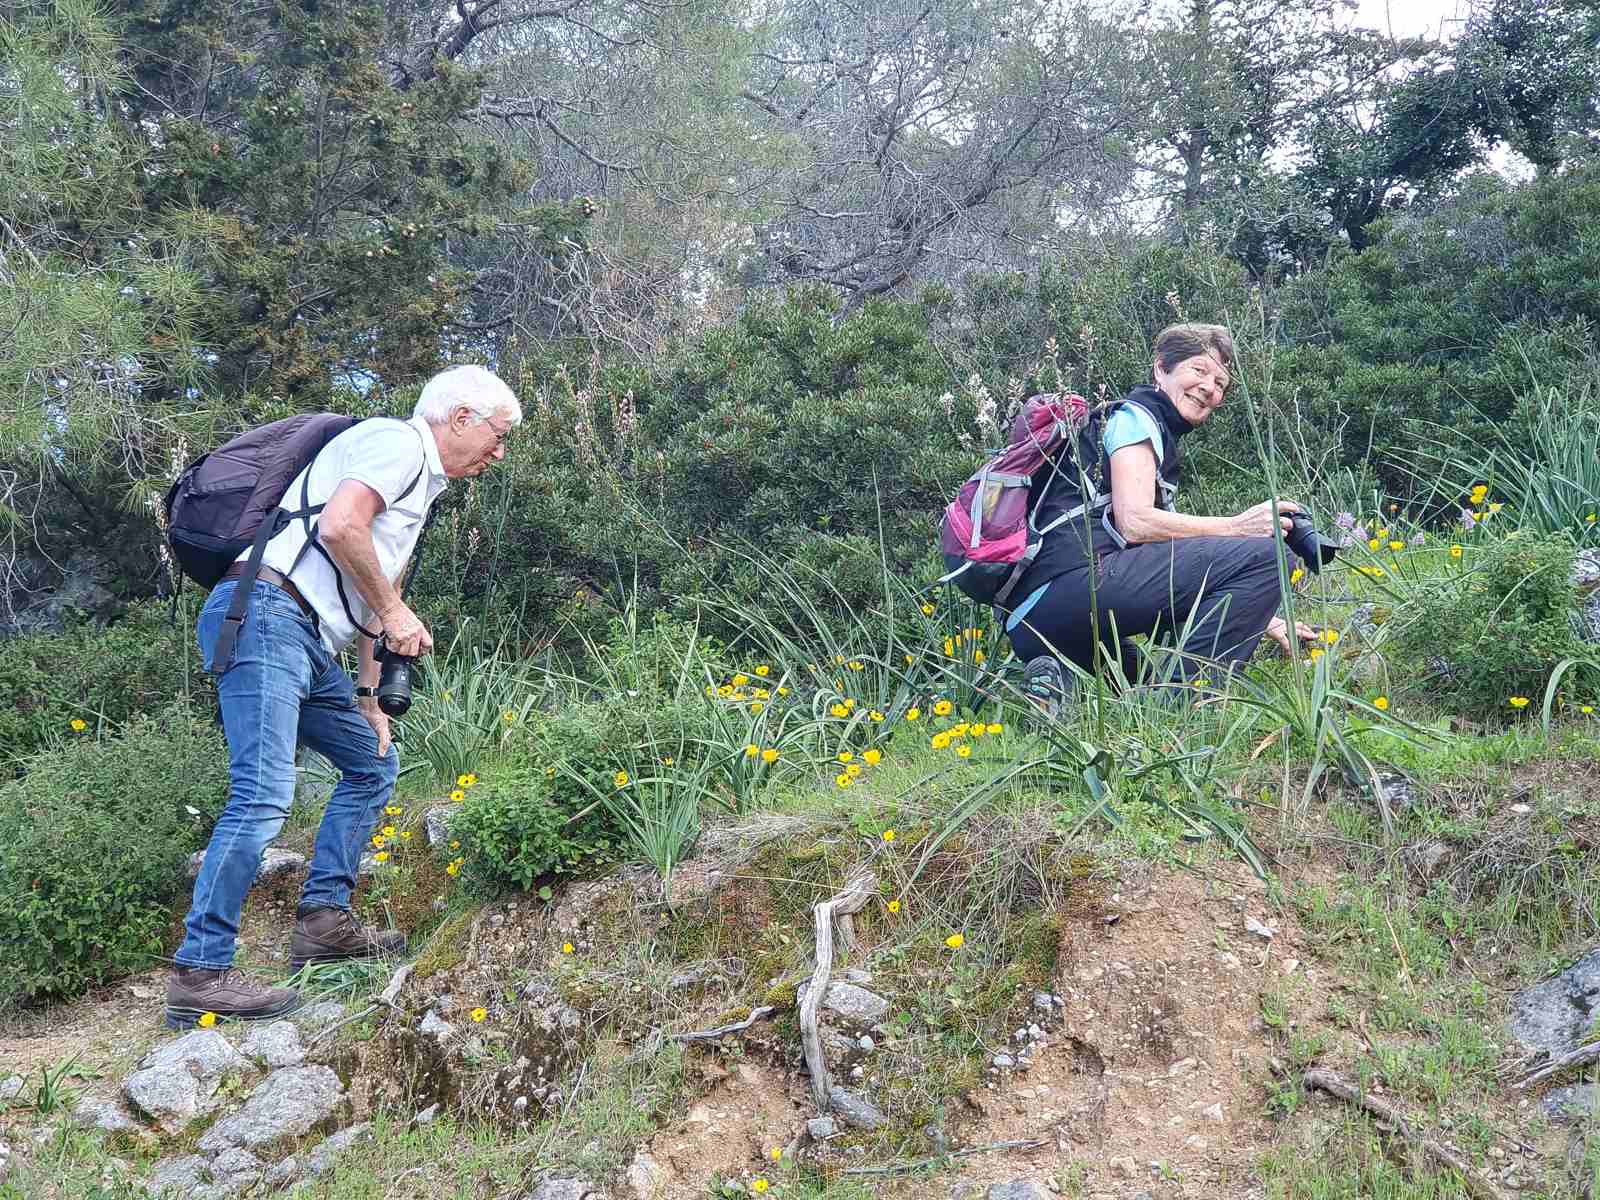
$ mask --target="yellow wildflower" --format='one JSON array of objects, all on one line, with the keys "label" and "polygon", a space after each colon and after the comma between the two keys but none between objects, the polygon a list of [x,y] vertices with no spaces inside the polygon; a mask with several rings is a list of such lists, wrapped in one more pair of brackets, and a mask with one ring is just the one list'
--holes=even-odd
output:
[{"label": "yellow wildflower", "polygon": [[1449,552],[1451,559],[1458,559],[1462,557],[1463,551],[1463,547],[1459,544],[1453,544],[1450,548]]},{"label": "yellow wildflower", "polygon": [[384,837],[389,838],[394,838],[397,829],[392,825],[385,825],[381,831]]},{"label": "yellow wildflower", "polygon": [[1381,544],[1380,539],[1375,537],[1368,540],[1369,550],[1376,551]]},{"label": "yellow wildflower", "polygon": [[998,734],[1003,731],[1003,724],[999,723],[989,723],[986,727],[986,732],[991,735]]},{"label": "yellow wildflower", "polygon": [[947,656],[953,656],[954,652],[954,641],[950,638],[945,638],[943,644],[944,651]]},{"label": "yellow wildflower", "polygon": [[464,773],[459,775],[456,781],[456,787],[461,788],[469,787],[472,781],[468,775]]},{"label": "yellow wildflower", "polygon": [[853,781],[851,776],[842,772],[835,777],[836,786],[842,789],[848,788]]},{"label": "yellow wildflower", "polygon": [[1584,705],[1580,707],[1580,712],[1586,715],[1592,715],[1595,710],[1593,705]]},{"label": "yellow wildflower", "polygon": [[80,733],[86,730],[87,726],[86,722],[79,718],[73,718],[69,724],[73,732]]},{"label": "yellow wildflower", "polygon": [[964,944],[964,935],[958,932],[951,935],[945,939],[946,946],[952,949],[960,949]]},{"label": "yellow wildflower", "polygon": [[763,711],[764,705],[761,701],[755,700],[750,703],[750,712],[753,714],[758,714]]},{"label": "yellow wildflower", "polygon": [[747,758],[756,758],[760,753],[760,747],[755,744],[747,744],[743,751]]},{"label": "yellow wildflower", "polygon": [[845,707],[849,710],[853,710],[857,703],[857,701],[852,697],[846,697],[844,700]]},{"label": "yellow wildflower", "polygon": [[482,1007],[477,1007],[471,1010],[470,1016],[471,1020],[476,1023],[482,1023],[486,1018],[488,1014],[486,1009]]},{"label": "yellow wildflower", "polygon": [[880,749],[873,748],[864,751],[862,755],[863,761],[870,765],[874,766],[878,764],[882,757]]},{"label": "yellow wildflower", "polygon": [[941,699],[934,704],[933,709],[934,715],[941,717],[949,715],[953,708],[952,704],[949,700]]},{"label": "yellow wildflower", "polygon": [[1497,502],[1488,504],[1488,512],[1491,514],[1496,514],[1500,512],[1503,507],[1503,504]]},{"label": "yellow wildflower", "polygon": [[921,717],[920,707],[914,706],[907,710],[904,716],[905,720],[913,722],[917,721]]},{"label": "yellow wildflower", "polygon": [[764,763],[770,764],[777,761],[780,757],[780,751],[775,748],[767,748],[762,751],[761,756]]},{"label": "yellow wildflower", "polygon": [[1377,529],[1376,533],[1379,538],[1387,538],[1389,534],[1388,527]]},{"label": "yellow wildflower", "polygon": [[763,678],[767,677],[770,671],[770,666],[766,664],[761,664],[754,668],[755,675]]},{"label": "yellow wildflower", "polygon": [[772,1160],[777,1161],[781,1160],[783,1152],[781,1148],[777,1147],[773,1147],[769,1153]]},{"label": "yellow wildflower", "polygon": [[974,663],[981,666],[985,661],[985,655],[983,650],[979,649],[974,651]]},{"label": "yellow wildflower", "polygon": [[835,665],[842,665],[846,661],[843,655],[835,655],[834,659]]},{"label": "yellow wildflower", "polygon": [[506,710],[502,712],[502,720],[507,724],[515,723],[516,715],[512,710]]},{"label": "yellow wildflower", "polygon": [[970,725],[966,722],[962,722],[953,727],[950,731],[954,736],[958,737],[965,736],[968,732]]},{"label": "yellow wildflower", "polygon": [[1392,551],[1398,551],[1403,549],[1405,545],[1404,541],[1396,540],[1390,540],[1387,547]]},{"label": "yellow wildflower", "polygon": [[214,1012],[207,1011],[198,1018],[197,1023],[200,1027],[207,1028],[213,1027],[217,1021],[217,1014]]},{"label": "yellow wildflower", "polygon": [[403,810],[400,806],[390,805],[385,807],[384,811],[386,815],[393,816],[400,815]]},{"label": "yellow wildflower", "polygon": [[849,710],[843,703],[836,703],[831,705],[829,710],[832,715],[837,718],[844,718],[848,716]]},{"label": "yellow wildflower", "polygon": [[752,696],[756,699],[765,701],[770,698],[770,691],[765,688],[757,688],[752,691]]},{"label": "yellow wildflower", "polygon": [[374,856],[374,860],[378,863],[382,864],[388,861],[390,856],[387,851],[380,851]]},{"label": "yellow wildflower", "polygon": [[862,771],[861,764],[853,763],[846,768],[846,772],[853,778],[859,776]]},{"label": "yellow wildflower", "polygon": [[887,910],[891,915],[899,914],[901,907],[901,902],[898,898],[888,901]]},{"label": "yellow wildflower", "polygon": [[1339,640],[1340,636],[1337,630],[1330,629],[1323,630],[1322,639],[1329,645],[1335,645]]},{"label": "yellow wildflower", "polygon": [[889,843],[894,841],[896,837],[896,831],[892,829],[888,829],[882,832],[881,837],[884,842]]},{"label": "yellow wildflower", "polygon": [[907,666],[911,666],[914,664],[914,660],[913,656],[909,654],[904,654],[904,660]]},{"label": "yellow wildflower", "polygon": [[986,728],[983,723],[974,723],[970,728],[969,732],[972,737],[976,738],[984,736]]},{"label": "yellow wildflower", "polygon": [[1380,695],[1372,701],[1373,707],[1381,711],[1387,711],[1390,703],[1386,696]]},{"label": "yellow wildflower", "polygon": [[885,718],[883,712],[876,710],[869,711],[869,720],[875,723],[881,723]]},{"label": "yellow wildflower", "polygon": [[1325,654],[1323,649],[1319,647],[1314,647],[1309,652],[1309,658],[1313,663]]},{"label": "yellow wildflower", "polygon": [[935,612],[935,607],[930,603],[924,603],[920,608],[924,616],[933,616]]},{"label": "yellow wildflower", "polygon": [[850,670],[859,671],[864,670],[864,663],[859,660],[851,660],[848,665]]},{"label": "yellow wildflower", "polygon": [[1488,486],[1480,484],[1475,486],[1471,489],[1470,496],[1472,503],[1475,505],[1481,504],[1486,497],[1488,492]]},{"label": "yellow wildflower", "polygon": [[1515,709],[1519,710],[1526,707],[1530,702],[1528,698],[1524,696],[1513,696],[1509,698],[1509,704]]},{"label": "yellow wildflower", "polygon": [[465,791],[458,788],[450,792],[448,797],[450,801],[459,803],[464,801],[465,795]]},{"label": "yellow wildflower", "polygon": [[569,955],[574,953],[574,945],[570,942],[564,942],[561,948],[561,953]]},{"label": "yellow wildflower", "polygon": [[1305,577],[1305,573],[1304,569],[1300,567],[1296,567],[1292,572],[1290,576],[1290,582],[1291,586],[1299,584],[1301,580]]},{"label": "yellow wildflower", "polygon": [[780,686],[777,690],[777,695],[780,697],[784,697],[788,695],[789,689]]},{"label": "yellow wildflower", "polygon": [[452,840],[449,844],[449,849],[455,850],[460,848],[460,844],[459,840]]},{"label": "yellow wildflower", "polygon": [[757,1177],[752,1184],[752,1190],[757,1194],[762,1194],[767,1192],[769,1188],[769,1182],[763,1177]]},{"label": "yellow wildflower", "polygon": [[614,776],[614,784],[619,789],[624,788],[629,783],[629,777],[626,771],[618,770]]},{"label": "yellow wildflower", "polygon": [[1595,523],[1597,519],[1597,513],[1589,513],[1585,519],[1586,523]]},{"label": "yellow wildflower", "polygon": [[933,736],[930,740],[930,745],[937,750],[941,750],[948,747],[951,741],[951,735],[947,732],[942,732]]},{"label": "yellow wildflower", "polygon": [[742,687],[749,683],[749,676],[741,673],[734,675],[731,681],[734,687]]},{"label": "yellow wildflower", "polygon": [[381,849],[385,844],[385,838],[380,834],[376,834],[371,839],[371,844],[377,849]]},{"label": "yellow wildflower", "polygon": [[853,752],[844,749],[837,754],[837,760],[841,763],[850,763],[854,757]]},{"label": "yellow wildflower", "polygon": [[446,868],[447,874],[452,877],[458,876],[464,860],[458,858],[450,862]]},{"label": "yellow wildflower", "polygon": [[409,841],[413,835],[411,830],[401,831],[400,837],[402,841]]},{"label": "yellow wildflower", "polygon": [[669,767],[674,765],[675,761],[674,756],[668,755],[663,757],[662,764]]},{"label": "yellow wildflower", "polygon": [[724,684],[717,688],[717,695],[725,699],[731,697],[733,689],[731,685]]},{"label": "yellow wildflower", "polygon": [[957,748],[956,752],[960,757],[965,758],[970,757],[972,750],[971,745],[963,744]]}]

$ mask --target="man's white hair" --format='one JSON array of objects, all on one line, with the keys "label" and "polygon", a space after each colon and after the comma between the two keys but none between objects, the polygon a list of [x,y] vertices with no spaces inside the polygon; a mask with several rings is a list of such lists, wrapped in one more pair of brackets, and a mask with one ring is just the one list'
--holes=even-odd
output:
[{"label": "man's white hair", "polygon": [[519,424],[522,419],[521,405],[511,390],[493,371],[478,365],[461,365],[444,369],[429,380],[418,397],[413,414],[431,424],[444,424],[456,408],[467,408],[472,414],[476,424],[503,413],[507,413],[512,424]]}]

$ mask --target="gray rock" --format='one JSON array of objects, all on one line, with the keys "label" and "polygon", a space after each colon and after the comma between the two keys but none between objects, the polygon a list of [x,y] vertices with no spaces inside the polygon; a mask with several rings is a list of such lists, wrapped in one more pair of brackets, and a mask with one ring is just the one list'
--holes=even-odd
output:
[{"label": "gray rock", "polygon": [[266,1186],[273,1189],[280,1189],[299,1178],[303,1169],[302,1159],[296,1155],[291,1155],[266,1170],[263,1176],[263,1181]]},{"label": "gray rock", "polygon": [[139,1069],[124,1081],[123,1092],[131,1106],[166,1132],[175,1133],[208,1109],[223,1078],[230,1072],[242,1073],[252,1069],[249,1061],[239,1054],[223,1035],[213,1029],[196,1029],[146,1055]]},{"label": "gray rock", "polygon": [[440,1104],[436,1102],[417,1112],[412,1119],[412,1124],[419,1126],[431,1125],[436,1119],[440,1109]]},{"label": "gray rock", "polygon": [[301,1043],[298,1030],[292,1022],[284,1020],[253,1026],[239,1047],[241,1054],[270,1068],[277,1068],[298,1065],[304,1061],[305,1051]]},{"label": "gray rock", "polygon": [[208,1168],[212,1179],[218,1182],[233,1182],[247,1176],[252,1181],[264,1171],[266,1164],[248,1151],[238,1147],[234,1147],[223,1151],[212,1160]]},{"label": "gray rock", "polygon": [[1023,1179],[1015,1179],[1006,1183],[997,1183],[990,1186],[986,1194],[986,1200],[1048,1200],[1046,1192],[1030,1181]]},{"label": "gray rock", "polygon": [[137,1134],[144,1131],[144,1127],[134,1121],[118,1100],[101,1094],[90,1093],[81,1097],[74,1110],[74,1119],[80,1126],[99,1130],[103,1132]]},{"label": "gray rock", "polygon": [[1003,1053],[996,1053],[992,1059],[992,1065],[996,1068],[1002,1070],[1007,1070],[1012,1068],[1016,1065],[1015,1060],[1011,1055]]},{"label": "gray rock", "polygon": [[361,1123],[347,1128],[327,1138],[312,1149],[306,1157],[304,1171],[309,1176],[320,1175],[330,1170],[338,1158],[357,1142],[369,1139],[371,1135],[370,1123]]},{"label": "gray rock", "polygon": [[1511,999],[1507,1024],[1511,1033],[1531,1049],[1548,1051],[1554,1057],[1577,1048],[1593,1025],[1600,1006],[1600,948],[1596,948],[1563,973],[1525,989]]},{"label": "gray rock", "polygon": [[586,1181],[574,1178],[565,1179],[548,1179],[542,1182],[527,1196],[525,1200],[599,1200],[601,1193],[596,1190]]},{"label": "gray rock", "polygon": [[12,1153],[10,1146],[0,1139],[0,1184],[4,1183],[9,1173],[11,1165]]},{"label": "gray rock", "polygon": [[434,1010],[430,1009],[424,1016],[419,1024],[418,1029],[421,1034],[433,1036],[441,1041],[447,1040],[454,1033],[454,1026],[450,1023],[443,1020]]},{"label": "gray rock", "polygon": [[430,847],[447,847],[450,839],[448,824],[451,815],[458,810],[456,805],[436,805],[427,809],[424,814],[424,828],[425,840]]},{"label": "gray rock", "polygon": [[868,1100],[838,1085],[833,1085],[829,1091],[830,1106],[837,1115],[848,1124],[856,1128],[872,1131],[882,1127],[887,1121],[886,1115]]},{"label": "gray rock", "polygon": [[636,1154],[625,1175],[626,1181],[637,1200],[660,1200],[664,1193],[668,1178],[666,1172],[642,1147]]},{"label": "gray rock", "polygon": [[[855,984],[843,982],[834,982],[829,985],[823,997],[822,1008],[845,1020],[863,1024],[870,1024],[880,1020],[889,1013],[890,1005],[886,999]],[[809,986],[804,984],[798,991],[797,998],[802,998]]]},{"label": "gray rock", "polygon": [[324,1000],[306,1006],[294,1013],[291,1018],[294,1024],[303,1031],[323,1028],[342,1018],[345,1014],[345,1007],[335,1000]]},{"label": "gray rock", "polygon": [[1415,804],[1415,794],[1412,782],[1408,777],[1397,771],[1383,770],[1377,772],[1377,784],[1392,813],[1399,813],[1410,809]]},{"label": "gray rock", "polygon": [[197,1155],[189,1155],[179,1158],[158,1162],[143,1182],[143,1186],[147,1193],[154,1197],[168,1196],[175,1197],[187,1197],[201,1184],[207,1163],[206,1159]]},{"label": "gray rock", "polygon": [[1547,1115],[1551,1120],[1565,1123],[1579,1121],[1593,1115],[1600,1115],[1600,1084],[1587,1083],[1565,1086],[1555,1089],[1542,1098],[1541,1102]]},{"label": "gray rock", "polygon": [[1574,563],[1572,581],[1579,594],[1579,601],[1577,609],[1573,616],[1573,625],[1579,637],[1588,642],[1600,642],[1600,550],[1589,549],[1579,552]]},{"label": "gray rock", "polygon": [[[260,864],[251,886],[291,878],[303,873],[307,866],[307,860],[299,854],[269,846],[263,850]],[[200,850],[191,855],[188,865],[188,874],[191,879],[197,877],[204,862],[206,851]]]},{"label": "gray rock", "polygon": [[20,1075],[13,1075],[0,1082],[0,1103],[8,1103],[15,1100],[22,1092],[26,1084],[24,1077]]},{"label": "gray rock", "polygon": [[281,1068],[267,1077],[254,1091],[243,1106],[213,1125],[197,1143],[201,1151],[216,1152],[235,1146],[267,1151],[288,1140],[300,1137],[327,1126],[346,1103],[343,1085],[331,1070],[321,1065]]},{"label": "gray rock", "polygon": [[836,1132],[836,1123],[832,1117],[824,1116],[807,1119],[807,1133],[815,1140],[822,1140],[834,1136]]}]

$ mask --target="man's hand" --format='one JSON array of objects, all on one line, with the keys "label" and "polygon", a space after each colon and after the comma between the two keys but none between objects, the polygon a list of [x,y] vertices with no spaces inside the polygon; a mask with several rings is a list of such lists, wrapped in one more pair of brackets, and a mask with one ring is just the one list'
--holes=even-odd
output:
[{"label": "man's hand", "polygon": [[402,602],[398,602],[380,615],[386,645],[390,651],[409,658],[415,658],[430,652],[433,647],[433,640],[430,633],[411,609]]},{"label": "man's hand", "polygon": [[381,759],[387,756],[391,743],[391,735],[388,715],[383,712],[375,697],[359,697],[356,701],[357,706],[363,717],[372,728],[377,738],[378,746],[378,757]]},{"label": "man's hand", "polygon": [[1259,536],[1271,536],[1273,530],[1272,511],[1275,504],[1279,513],[1278,524],[1285,535],[1291,528],[1291,519],[1285,514],[1301,511],[1297,503],[1280,499],[1276,501],[1265,501],[1232,517],[1234,536],[1254,537]]},{"label": "man's hand", "polygon": [[[1291,649],[1286,622],[1280,617],[1274,616],[1263,631],[1278,644],[1285,655],[1290,655]],[[1319,636],[1317,632],[1303,623],[1296,621],[1296,634],[1301,642],[1317,641]]]}]

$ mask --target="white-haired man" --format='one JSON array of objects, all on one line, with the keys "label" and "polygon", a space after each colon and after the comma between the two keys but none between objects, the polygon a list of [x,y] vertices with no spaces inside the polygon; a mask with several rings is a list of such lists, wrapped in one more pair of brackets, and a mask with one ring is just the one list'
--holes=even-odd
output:
[{"label": "white-haired man", "polygon": [[[504,439],[521,420],[521,406],[504,381],[480,366],[445,369],[425,385],[410,420],[364,420],[331,440],[288,489],[284,502],[324,504],[309,546],[306,522],[294,521],[269,541],[231,663],[216,681],[230,757],[230,795],[209,843],[167,989],[166,1024],[188,1028],[207,1013],[242,1021],[277,1017],[299,1005],[297,991],[263,984],[232,969],[240,912],[264,847],[276,837],[293,802],[296,744],[303,743],[327,757],[342,774],[325,808],[290,944],[290,965],[396,955],[405,951],[404,933],[366,929],[349,910],[360,857],[392,792],[399,768],[387,717],[377,704],[374,638],[380,633],[392,651],[413,658],[432,649],[430,632],[402,599],[396,587],[431,507],[451,479],[476,476],[504,457]],[[198,644],[208,664],[246,553],[209,596],[197,625]],[[353,640],[360,646],[355,687],[337,656]]]}]

